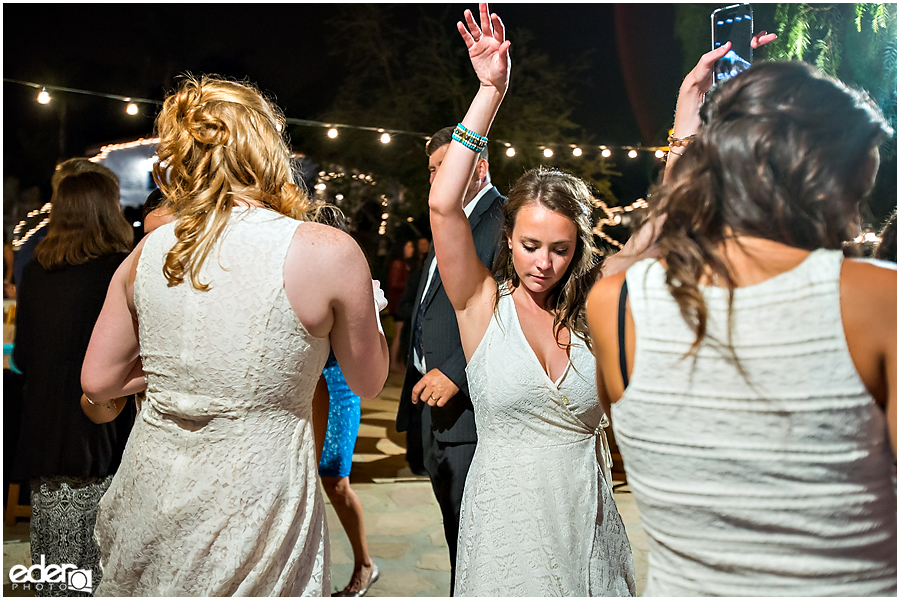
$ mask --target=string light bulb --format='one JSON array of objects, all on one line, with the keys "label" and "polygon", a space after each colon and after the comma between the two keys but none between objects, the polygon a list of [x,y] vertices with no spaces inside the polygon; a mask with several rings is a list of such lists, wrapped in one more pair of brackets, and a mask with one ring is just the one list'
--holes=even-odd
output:
[{"label": "string light bulb", "polygon": [[37,101],[41,104],[47,104],[51,101],[51,97],[49,93],[45,89],[41,89],[43,90],[37,95]]},{"label": "string light bulb", "polygon": [[577,147],[575,147],[572,152],[572,154],[576,157],[581,157],[583,152],[582,152],[581,148]]},{"label": "string light bulb", "polygon": [[506,151],[506,155],[509,157],[513,157],[515,156],[516,152],[515,148],[511,147],[508,147]]},{"label": "string light bulb", "polygon": [[328,137],[332,139],[338,137],[338,130],[335,128],[330,128],[327,133]]},{"label": "string light bulb", "polygon": [[383,133],[380,138],[381,143],[386,144],[390,143],[391,140],[391,136],[387,133]]},{"label": "string light bulb", "polygon": [[544,157],[549,158],[553,156],[553,150],[549,148],[544,148],[543,153]]},{"label": "string light bulb", "polygon": [[628,157],[632,159],[636,158],[638,155],[637,151],[633,149],[628,152]]},{"label": "string light bulb", "polygon": [[665,152],[661,150],[657,149],[655,153],[656,158],[662,159],[665,155]]},{"label": "string light bulb", "polygon": [[612,154],[610,149],[608,148],[603,148],[601,152],[601,156],[605,158],[609,158]]},{"label": "string light bulb", "polygon": [[133,116],[138,114],[139,110],[137,104],[136,104],[132,102],[127,105],[126,109],[126,113],[129,115]]}]

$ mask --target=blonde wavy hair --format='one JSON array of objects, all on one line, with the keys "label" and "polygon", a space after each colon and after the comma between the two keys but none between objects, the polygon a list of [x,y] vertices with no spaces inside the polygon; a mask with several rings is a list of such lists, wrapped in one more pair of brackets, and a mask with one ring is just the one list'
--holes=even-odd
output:
[{"label": "blonde wavy hair", "polygon": [[233,81],[206,75],[196,78],[188,73],[175,92],[168,96],[156,120],[155,129],[160,140],[157,147],[158,160],[153,169],[154,179],[169,202],[176,220],[174,232],[178,240],[166,256],[163,272],[170,285],[182,284],[187,276],[194,288],[205,291],[209,287],[198,279],[200,270],[217,240],[223,233],[236,200],[250,201],[295,219],[310,220],[315,217],[316,207],[296,181],[288,145],[280,130],[284,119],[281,111],[250,83]]}]

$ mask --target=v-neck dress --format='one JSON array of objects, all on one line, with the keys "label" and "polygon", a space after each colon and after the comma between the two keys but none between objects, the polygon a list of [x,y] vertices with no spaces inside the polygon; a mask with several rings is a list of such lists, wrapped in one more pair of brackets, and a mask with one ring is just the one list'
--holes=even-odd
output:
[{"label": "v-neck dress", "polygon": [[609,457],[603,428],[608,422],[598,401],[594,357],[582,340],[573,334],[569,365],[558,382],[550,380],[521,330],[512,295],[503,285],[498,306],[486,332],[466,369],[475,415],[479,441],[466,481],[461,508],[455,591],[457,596],[634,596],[635,584],[631,549],[607,479]]}]

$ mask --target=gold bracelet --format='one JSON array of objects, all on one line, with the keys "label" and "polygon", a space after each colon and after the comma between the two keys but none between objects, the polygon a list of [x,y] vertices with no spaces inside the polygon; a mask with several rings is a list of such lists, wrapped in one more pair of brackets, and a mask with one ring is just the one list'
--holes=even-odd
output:
[{"label": "gold bracelet", "polygon": [[678,147],[682,147],[686,146],[696,137],[696,133],[685,137],[680,138],[670,135],[667,140],[670,146]]},{"label": "gold bracelet", "polygon": [[97,403],[93,401],[85,394],[84,395],[85,399],[87,400],[89,404],[102,408],[105,408],[111,410],[115,410],[115,398],[111,399],[108,403],[104,404]]}]

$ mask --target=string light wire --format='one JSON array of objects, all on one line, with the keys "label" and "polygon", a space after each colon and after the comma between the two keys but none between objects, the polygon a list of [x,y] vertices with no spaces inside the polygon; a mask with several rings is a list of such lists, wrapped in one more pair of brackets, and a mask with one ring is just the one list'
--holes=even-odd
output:
[{"label": "string light wire", "polygon": [[[415,131],[320,121],[295,118],[286,118],[284,122],[291,125],[322,128],[327,130],[327,135],[333,139],[337,137],[340,129],[350,129],[362,131],[369,131],[390,136],[388,140],[396,135],[417,137],[427,142],[432,137],[428,134]],[[42,84],[9,78],[3,78],[4,82],[26,86],[45,91],[54,91],[79,94],[121,101],[126,103],[147,104],[160,106],[164,103],[158,100],[120,95],[67,87]],[[612,149],[647,152],[654,153],[658,159],[662,157],[659,152],[665,153],[669,150],[668,146],[619,146],[601,145],[599,148],[602,158],[610,158]],[[512,157],[516,152],[511,143],[503,140],[494,140],[507,148],[507,156]],[[544,145],[538,146],[546,158],[548,152],[552,156],[554,152],[550,145]],[[575,147],[582,149],[590,146],[584,144],[577,146],[569,145],[570,149]],[[584,150],[579,154],[572,153],[577,157],[586,156]]]}]

